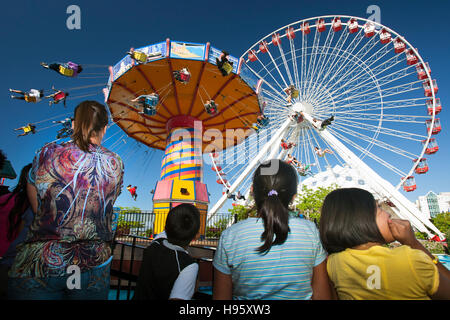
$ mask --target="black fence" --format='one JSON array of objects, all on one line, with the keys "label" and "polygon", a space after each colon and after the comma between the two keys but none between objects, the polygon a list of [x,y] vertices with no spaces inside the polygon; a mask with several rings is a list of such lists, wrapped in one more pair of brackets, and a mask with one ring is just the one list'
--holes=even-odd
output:
[{"label": "black fence", "polygon": [[[149,241],[156,235],[154,231],[163,229],[163,226],[160,226],[161,221],[165,222],[165,213],[157,213],[149,211],[141,211],[139,212],[119,210],[119,215],[116,233],[116,239],[122,241],[126,241],[130,242],[134,241],[138,244],[145,244]],[[228,227],[237,221],[236,217],[229,214],[218,213],[211,217],[203,217],[200,230],[201,236],[195,243],[210,246],[216,245],[221,233]]]}]

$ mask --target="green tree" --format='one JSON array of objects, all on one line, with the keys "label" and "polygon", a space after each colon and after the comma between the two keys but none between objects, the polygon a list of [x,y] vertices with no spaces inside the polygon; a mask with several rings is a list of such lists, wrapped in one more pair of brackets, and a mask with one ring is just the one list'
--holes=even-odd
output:
[{"label": "green tree", "polygon": [[297,196],[294,202],[296,204],[295,208],[311,220],[317,219],[316,220],[318,223],[320,220],[320,213],[323,202],[326,196],[332,191],[338,188],[338,185],[334,184],[328,187],[319,187],[316,189],[311,189],[304,185],[302,186],[302,190]]},{"label": "green tree", "polygon": [[126,219],[127,212],[128,213],[140,213],[143,211],[139,208],[135,207],[119,207],[120,209],[117,225],[117,229],[116,231],[118,235],[128,234],[129,233],[131,228],[143,228],[144,224],[140,222],[136,221],[130,221]]},{"label": "green tree", "polygon": [[233,218],[237,215],[237,221],[239,221],[247,219],[249,217],[255,217],[256,215],[256,209],[244,206],[245,205],[236,205],[229,209],[228,210],[228,211]]},{"label": "green tree", "polygon": [[443,212],[436,215],[436,216],[431,219],[432,223],[443,233],[445,234],[450,228],[450,212]]}]

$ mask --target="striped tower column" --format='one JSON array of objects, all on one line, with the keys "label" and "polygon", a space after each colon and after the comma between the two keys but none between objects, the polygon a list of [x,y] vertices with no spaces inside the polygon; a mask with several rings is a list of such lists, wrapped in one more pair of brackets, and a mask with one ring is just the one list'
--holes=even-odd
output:
[{"label": "striped tower column", "polygon": [[201,235],[205,235],[206,218],[209,201],[208,191],[206,186],[203,182],[202,172],[202,127],[201,122],[190,116],[178,116],[169,120],[166,126],[167,132],[169,132],[166,145],[165,153],[162,161],[160,181],[157,183],[153,197],[153,210],[155,213],[155,219],[153,233],[157,234],[164,230],[167,214],[170,209],[182,203],[190,203],[194,205],[199,209],[201,217],[201,224],[200,231]]}]

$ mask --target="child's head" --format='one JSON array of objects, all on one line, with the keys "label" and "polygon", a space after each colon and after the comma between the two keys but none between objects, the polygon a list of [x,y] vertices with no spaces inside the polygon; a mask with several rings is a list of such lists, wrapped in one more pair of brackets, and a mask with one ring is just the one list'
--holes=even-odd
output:
[{"label": "child's head", "polygon": [[168,241],[173,244],[182,247],[187,247],[191,241],[195,239],[200,227],[200,214],[198,209],[194,205],[185,203],[177,206],[169,211],[166,222],[165,229]]},{"label": "child's head", "polygon": [[342,251],[348,248],[352,248],[369,242],[380,243],[385,243],[391,241],[388,236],[383,237],[386,233],[384,226],[383,219],[389,216],[386,212],[378,208],[377,204],[372,194],[365,190],[357,188],[341,188],[333,191],[326,196],[322,208],[320,222],[320,236],[323,246],[330,254]]},{"label": "child's head", "polygon": [[[289,218],[288,206],[297,192],[297,183],[298,185],[297,175],[293,167],[278,159],[274,159],[261,164],[256,170],[254,175],[252,188],[258,215],[263,219],[265,231],[261,236],[261,240],[265,243],[256,250],[261,253],[268,252],[272,245],[281,244],[285,242],[287,238],[289,230],[288,222]],[[272,239],[275,234],[276,236],[275,240]]]}]

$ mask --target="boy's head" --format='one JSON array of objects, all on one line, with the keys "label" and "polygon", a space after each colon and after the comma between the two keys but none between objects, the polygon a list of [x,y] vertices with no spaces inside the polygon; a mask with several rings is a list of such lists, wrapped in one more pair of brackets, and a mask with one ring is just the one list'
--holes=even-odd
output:
[{"label": "boy's head", "polygon": [[169,242],[175,245],[182,247],[187,247],[197,234],[199,230],[200,224],[200,214],[198,210],[194,205],[190,204],[181,204],[176,207],[170,210],[167,217],[165,228],[166,234]]}]

